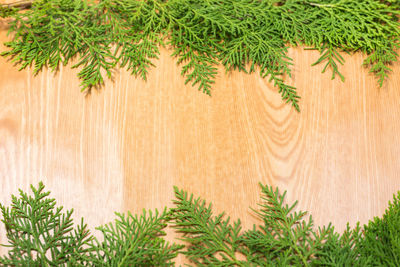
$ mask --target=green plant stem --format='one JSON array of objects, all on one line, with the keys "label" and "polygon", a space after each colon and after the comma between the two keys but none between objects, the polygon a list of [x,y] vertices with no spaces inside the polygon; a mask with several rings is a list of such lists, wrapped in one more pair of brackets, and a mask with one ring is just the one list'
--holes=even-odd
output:
[{"label": "green plant stem", "polygon": [[297,243],[297,239],[296,241],[293,235],[291,227],[290,228],[289,224],[287,220],[287,217],[284,218],[285,226],[285,227],[289,235],[291,241],[293,245],[292,248],[294,248],[297,253],[302,261],[304,265],[305,266],[309,265],[308,264],[307,260],[304,257],[298,248]]}]

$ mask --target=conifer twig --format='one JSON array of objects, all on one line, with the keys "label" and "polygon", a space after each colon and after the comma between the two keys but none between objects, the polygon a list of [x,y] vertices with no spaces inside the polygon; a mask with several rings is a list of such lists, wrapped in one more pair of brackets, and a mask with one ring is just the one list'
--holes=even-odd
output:
[{"label": "conifer twig", "polygon": [[[12,195],[12,203],[9,208],[0,203],[0,218],[6,229],[7,244],[0,245],[9,248],[7,255],[0,255],[0,266],[122,266],[174,266],[177,255],[182,254],[195,266],[226,266],[241,267],[266,266],[400,266],[400,191],[394,196],[382,218],[376,217],[363,227],[358,222],[353,229],[348,225],[342,234],[337,233],[332,224],[315,229],[311,215],[305,220],[306,212],[296,211],[297,200],[292,204],[287,204],[285,199],[286,191],[282,193],[270,186],[261,184],[262,199],[258,209],[252,209],[259,218],[261,223],[247,230],[242,229],[240,219],[233,222],[223,212],[218,215],[213,214],[212,204],[175,187],[174,207],[160,211],[144,211],[139,215],[115,213],[117,218],[112,222],[96,228],[104,238],[100,241],[90,232],[82,217],[80,224],[75,225],[72,218],[73,210],[63,211],[63,207],[56,206],[56,200],[49,197],[50,192],[44,192],[44,186],[41,181],[37,188],[31,185],[32,195],[20,190],[20,197]],[[182,245],[166,241],[166,227],[171,227],[181,234]]]},{"label": "conifer twig", "polygon": [[[322,73],[330,69],[333,78],[338,75],[342,82],[345,78],[338,68],[345,63],[341,52],[362,52],[368,56],[363,63],[378,79],[378,83],[381,87],[391,71],[390,65],[398,60],[397,50],[400,46],[400,0],[348,0],[344,1],[282,0],[277,1],[241,0],[215,0],[203,1],[181,0],[105,0],[99,1],[51,0],[41,1],[21,0],[8,4],[0,5],[0,17],[9,19],[9,32],[14,34],[13,40],[4,44],[8,49],[0,54],[10,58],[23,69],[31,65],[35,75],[45,66],[54,71],[74,58],[79,60],[72,68],[80,68],[79,76],[82,91],[103,86],[105,75],[111,79],[115,68],[127,68],[134,75],[146,79],[149,68],[154,66],[153,60],[159,57],[159,47],[165,44],[170,45],[178,64],[183,64],[181,73],[185,78],[185,84],[189,83],[208,95],[212,95],[212,88],[218,73],[218,65],[222,64],[226,71],[235,70],[251,73],[259,68],[261,77],[269,79],[279,91],[283,101],[290,104],[298,111],[300,97],[295,86],[288,84],[284,77],[291,76],[292,59],[288,54],[289,46],[303,45],[320,51],[321,57],[312,65],[325,64]],[[117,47],[115,52],[109,47]]]}]

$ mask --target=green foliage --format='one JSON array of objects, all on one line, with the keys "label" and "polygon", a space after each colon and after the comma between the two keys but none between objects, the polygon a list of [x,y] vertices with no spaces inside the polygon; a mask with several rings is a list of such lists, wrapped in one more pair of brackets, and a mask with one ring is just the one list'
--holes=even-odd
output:
[{"label": "green foliage", "polygon": [[58,69],[60,64],[66,65],[74,57],[78,57],[77,62],[73,67],[83,66],[78,75],[82,80],[82,88],[85,89],[103,83],[102,70],[106,70],[108,76],[111,77],[111,69],[115,63],[109,61],[113,56],[110,46],[113,40],[109,38],[111,30],[110,24],[100,23],[105,20],[105,15],[100,12],[102,5],[89,5],[86,1],[72,0],[62,0],[48,1],[47,0],[34,2],[32,9],[16,14],[10,26],[10,31],[14,32],[15,36],[13,41],[6,43],[10,50],[3,53],[3,55],[12,57],[14,62],[22,64],[20,70],[32,65],[34,74],[38,73],[44,66],[49,66],[53,71]]},{"label": "green foliage", "polygon": [[363,253],[361,249],[361,245],[364,237],[359,223],[357,223],[356,227],[352,230],[347,223],[347,229],[341,235],[337,233],[333,233],[328,236],[325,241],[322,247],[314,254],[314,258],[312,261],[312,265],[317,266],[359,266],[359,267],[372,265],[372,259],[371,255],[367,253]]},{"label": "green foliage", "polygon": [[104,241],[100,242],[96,240],[91,244],[93,253],[88,256],[81,257],[86,260],[88,265],[95,266],[174,266],[172,260],[177,256],[177,252],[182,246],[174,244],[170,244],[161,237],[165,235],[164,229],[167,227],[166,221],[169,217],[166,208],[160,215],[156,209],[155,214],[150,211],[147,213],[145,210],[140,217],[136,215],[134,216],[130,213],[126,216],[123,214],[116,213],[117,218],[114,224],[109,224],[95,229],[102,231]]},{"label": "green foliage", "polygon": [[56,203],[54,199],[47,198],[50,192],[43,192],[44,186],[41,182],[37,188],[31,187],[34,196],[29,196],[20,189],[20,197],[12,196],[12,200],[11,209],[0,204],[3,219],[2,220],[6,228],[10,250],[8,256],[0,257],[0,263],[4,266],[67,266],[67,263],[73,262],[74,255],[78,255],[86,252],[85,246],[92,240],[86,225],[82,222],[77,228],[73,228],[73,221],[71,217],[73,210],[62,213],[62,207],[55,207]]},{"label": "green foliage", "polygon": [[97,228],[103,235],[103,241],[101,242],[91,235],[82,219],[81,224],[74,228],[72,217],[73,210],[62,213],[63,207],[56,207],[56,200],[48,198],[49,192],[43,192],[44,185],[40,182],[38,188],[31,186],[33,197],[28,195],[20,190],[20,198],[12,196],[12,202],[11,209],[4,206],[0,206],[9,244],[4,246],[10,248],[7,256],[0,257],[0,266],[173,266],[173,259],[177,256],[177,252],[181,247],[180,245],[170,244],[163,239],[168,214],[165,209],[160,215],[157,209],[154,213],[145,211],[139,216],[134,216],[128,212],[127,216],[118,213],[115,222]]},{"label": "green foliage", "polygon": [[18,12],[17,9],[11,7],[3,6],[0,5],[0,18],[4,18],[9,17],[14,15]]},{"label": "green foliage", "polygon": [[252,254],[258,265],[264,262],[270,262],[276,265],[307,265],[324,245],[328,237],[334,233],[334,228],[330,225],[316,231],[313,230],[313,222],[311,214],[307,221],[305,218],[306,212],[301,211],[297,212],[293,210],[297,204],[297,201],[290,206],[284,204],[285,192],[280,196],[278,189],[274,190],[270,187],[265,187],[261,185],[263,195],[262,198],[261,210],[256,212],[263,222],[259,229],[254,228],[243,235],[245,244],[249,247]]},{"label": "green foliage", "polygon": [[[116,221],[97,228],[104,238],[100,241],[91,235],[83,221],[74,229],[72,218],[72,210],[62,213],[62,207],[57,207],[54,199],[48,198],[50,192],[43,192],[44,185],[40,182],[38,188],[31,187],[34,196],[29,196],[20,190],[20,198],[12,196],[11,208],[0,205],[9,244],[4,246],[10,248],[7,256],[0,257],[0,266],[175,266],[173,261],[180,252],[195,266],[400,266],[400,192],[394,198],[382,218],[377,217],[362,228],[358,222],[355,228],[348,227],[342,234],[335,232],[332,225],[316,229],[311,216],[302,211],[295,211],[297,202],[289,206],[284,200],[286,193],[280,194],[278,189],[261,185],[262,199],[258,209],[253,210],[262,223],[249,230],[242,230],[240,220],[232,222],[223,214],[213,215],[212,205],[175,187],[174,206],[161,212],[144,211],[141,215],[124,214],[116,213]],[[177,231],[185,245],[170,244],[164,240],[165,229],[168,225]]]},{"label": "green foliage", "polygon": [[222,64],[227,71],[235,69],[249,73],[259,70],[261,77],[268,77],[278,88],[283,100],[299,111],[299,96],[295,88],[284,81],[286,76],[290,77],[292,61],[287,54],[288,46],[303,45],[321,51],[321,56],[313,65],[325,62],[324,73],[329,67],[332,71],[332,80],[337,75],[344,81],[344,77],[338,66],[344,64],[340,51],[351,52],[360,51],[368,55],[363,64],[370,67],[370,71],[376,74],[381,87],[391,70],[389,65],[398,59],[396,51],[400,45],[399,0],[361,0],[209,0],[205,1],[185,0],[102,0],[95,4],[80,0],[35,0],[30,10],[18,13],[15,9],[1,7],[0,16],[14,18],[10,25],[10,31],[14,36],[13,41],[5,43],[8,48],[2,55],[10,57],[23,68],[33,65],[34,74],[47,65],[54,71],[62,64],[66,65],[72,58],[77,57],[77,62],[73,67],[80,67],[79,77],[83,91],[102,85],[104,72],[111,79],[114,67],[126,67],[133,74],[145,79],[149,68],[154,66],[152,60],[158,57],[160,45],[168,44],[173,50],[172,54],[182,66],[182,75],[186,76],[185,83],[190,83],[205,93],[211,95],[211,89],[216,77],[218,64]]},{"label": "green foliage", "polygon": [[365,237],[361,242],[363,253],[372,257],[374,266],[400,266],[400,191],[398,194],[393,196],[393,202],[389,202],[389,206],[382,218],[376,217],[365,226]]},{"label": "green foliage", "polygon": [[[385,214],[386,221],[378,221],[377,226],[384,230],[390,227],[391,232],[386,231],[385,242],[375,243],[376,238],[375,231],[367,227],[362,230],[359,224],[353,229],[349,227],[341,234],[334,231],[334,227],[330,224],[326,227],[315,229],[311,215],[306,219],[306,212],[300,211],[295,211],[297,201],[291,205],[285,204],[285,191],[282,195],[271,187],[260,185],[262,192],[262,201],[259,210],[254,210],[263,223],[250,230],[242,231],[240,220],[230,223],[229,217],[224,220],[224,212],[214,217],[212,213],[212,205],[199,198],[195,198],[183,191],[175,188],[175,207],[171,209],[172,216],[171,225],[182,234],[182,240],[188,245],[182,253],[197,266],[370,266],[374,264],[378,266],[398,266],[398,259],[400,243],[399,235],[400,219],[400,194],[394,205],[390,205],[386,214],[391,214],[390,218]],[[379,256],[375,260],[373,250]],[[381,232],[379,236],[385,235]]]},{"label": "green foliage", "polygon": [[187,192],[180,191],[175,186],[175,198],[174,203],[176,207],[171,210],[172,216],[172,224],[183,236],[182,240],[189,243],[188,249],[182,253],[198,266],[247,266],[246,262],[237,259],[237,253],[241,252],[241,241],[240,236],[241,226],[240,219],[232,225],[229,218],[225,219],[223,213],[216,216],[212,216],[212,205],[206,205],[205,201],[199,198],[194,199],[193,195],[188,196]]}]

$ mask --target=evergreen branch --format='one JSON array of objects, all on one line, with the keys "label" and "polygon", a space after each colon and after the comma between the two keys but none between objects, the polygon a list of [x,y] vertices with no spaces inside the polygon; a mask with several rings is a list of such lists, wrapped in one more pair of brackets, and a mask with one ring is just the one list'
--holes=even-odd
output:
[{"label": "evergreen branch", "polygon": [[[297,203],[296,202],[290,206],[284,206],[283,203],[286,192],[280,195],[278,190],[273,191],[272,187],[265,187],[261,185],[264,196],[262,198],[264,202],[261,206],[261,211],[255,211],[263,221],[264,225],[260,227],[262,231],[254,229],[246,233],[244,237],[244,242],[250,247],[252,251],[258,251],[261,255],[269,253],[271,249],[276,256],[270,256],[269,260],[274,261],[277,254],[280,261],[283,260],[286,264],[293,265],[301,265],[306,266],[324,239],[314,234],[316,238],[312,241],[313,233],[312,229],[313,224],[311,215],[308,222],[301,220],[307,214],[304,212],[292,212]],[[331,229],[329,227],[328,230],[324,230],[322,237],[326,236]]]},{"label": "evergreen branch", "polygon": [[107,15],[112,27],[117,46],[115,55],[118,55],[116,61],[119,62],[120,67],[126,67],[133,75],[142,77],[146,81],[148,69],[154,65],[150,60],[158,58],[159,52],[158,46],[163,45],[163,31],[166,26],[165,12],[163,6],[155,1],[135,1],[123,0],[116,2],[110,1],[106,7],[108,11]]},{"label": "evergreen branch", "polygon": [[[7,255],[0,257],[0,265],[6,266],[175,266],[173,261],[180,252],[197,266],[400,266],[400,192],[393,196],[393,200],[381,218],[376,217],[361,228],[359,222],[353,230],[348,224],[346,230],[341,234],[335,232],[332,225],[314,230],[312,216],[305,220],[306,212],[294,212],[297,201],[290,205],[284,203],[286,192],[280,194],[278,190],[260,183],[262,194],[262,202],[259,210],[254,210],[263,223],[258,226],[254,225],[252,229],[242,232],[240,220],[230,224],[229,217],[224,220],[224,212],[214,217],[211,204],[207,205],[203,199],[196,198],[175,187],[174,208],[160,212],[144,211],[139,215],[115,213],[117,218],[114,222],[95,228],[103,234],[102,243],[90,234],[82,219],[80,225],[74,228],[72,218],[72,210],[62,213],[62,207],[57,207],[54,199],[49,198],[50,192],[44,192],[44,185],[40,182],[37,188],[30,186],[33,194],[29,196],[20,189],[20,197],[12,196],[11,208],[0,205],[8,243],[0,245],[10,249]],[[167,224],[182,234],[185,245],[170,244],[163,239]]]},{"label": "evergreen branch", "polygon": [[240,245],[239,233],[241,229],[241,225],[240,220],[231,225],[229,217],[224,220],[224,214],[222,213],[216,216],[212,216],[212,207],[210,203],[207,207],[205,202],[200,199],[194,199],[192,195],[188,196],[187,193],[174,187],[175,193],[175,198],[174,203],[176,207],[171,209],[171,218],[172,226],[179,232],[183,234],[182,240],[190,244],[185,252],[181,252],[185,255],[198,266],[249,266],[245,262],[238,260],[236,255],[239,251],[238,248]]},{"label": "evergreen branch", "polygon": [[329,66],[332,70],[332,80],[334,79],[336,74],[340,76],[340,77],[343,83],[344,81],[344,76],[340,73],[338,69],[338,65],[336,62],[340,63],[342,66],[344,63],[344,59],[337,51],[333,46],[324,44],[320,49],[321,56],[320,57],[317,61],[312,64],[312,66],[316,65],[324,61],[328,61],[327,62],[322,71],[323,74]]},{"label": "evergreen branch", "polygon": [[378,81],[379,84],[382,88],[384,80],[388,77],[388,73],[392,69],[388,66],[397,60],[398,54],[396,51],[396,49],[400,48],[400,37],[393,43],[388,43],[386,48],[384,47],[377,49],[373,52],[364,60],[363,65],[370,66],[370,72],[374,73],[379,78]]},{"label": "evergreen branch", "polygon": [[116,212],[117,219],[112,223],[97,228],[103,235],[104,241],[100,242],[90,233],[82,219],[77,228],[73,229],[72,210],[62,213],[62,207],[56,207],[56,200],[47,198],[51,192],[43,192],[45,186],[40,182],[38,188],[31,186],[33,197],[20,190],[20,198],[12,196],[11,209],[0,204],[2,215],[2,221],[5,225],[9,245],[1,245],[10,248],[7,256],[0,256],[0,265],[5,266],[173,266],[173,260],[182,246],[166,242],[163,238],[167,220],[169,215],[166,209],[160,214],[157,210],[153,213],[144,211],[140,216],[133,216],[130,212],[127,216]]},{"label": "evergreen branch", "polygon": [[362,254],[361,247],[364,238],[361,229],[359,222],[353,230],[350,227],[348,223],[346,228],[342,235],[340,235],[337,233],[333,233],[327,237],[324,244],[321,249],[317,251],[312,262],[316,266],[360,266],[358,267],[367,266],[373,266],[372,261],[372,256],[368,254]]},{"label": "evergreen branch", "polygon": [[56,71],[60,64],[65,65],[76,56],[78,62],[72,67],[79,67],[82,91],[101,86],[104,82],[104,73],[110,80],[114,67],[125,67],[134,75],[146,79],[149,68],[154,66],[153,60],[158,58],[160,46],[164,45],[164,39],[171,46],[179,64],[183,64],[181,74],[185,76],[185,83],[191,83],[210,96],[216,76],[218,63],[224,65],[226,71],[236,70],[252,73],[258,66],[262,77],[270,76],[285,102],[290,103],[299,112],[299,97],[294,86],[286,84],[283,77],[290,74],[291,59],[287,55],[287,45],[303,45],[320,50],[321,56],[313,65],[326,62],[323,70],[332,69],[332,78],[338,75],[343,82],[344,76],[338,69],[345,62],[338,51],[353,52],[360,51],[368,55],[364,63],[378,78],[378,82],[381,87],[391,71],[390,65],[397,61],[400,35],[400,5],[398,0],[289,0],[260,1],[254,0],[209,0],[205,1],[181,0],[104,0],[94,3],[78,0],[43,0],[34,2],[24,1],[0,6],[0,17],[11,17],[10,32],[14,35],[13,39],[5,44],[10,50],[0,53],[10,58],[23,69],[31,65],[36,75],[44,66]]},{"label": "evergreen branch", "polygon": [[378,266],[399,266],[400,262],[400,191],[397,195],[393,195],[393,201],[389,203],[388,207],[385,212],[382,218],[375,217],[372,221],[371,219],[368,224],[364,226],[364,235],[360,242],[360,249],[364,255],[370,255],[372,263],[371,265]]},{"label": "evergreen branch", "polygon": [[71,260],[74,255],[79,255],[87,250],[83,247],[88,244],[92,239],[86,225],[82,221],[80,226],[74,230],[73,227],[73,222],[71,217],[73,210],[67,211],[65,214],[61,213],[62,207],[55,208],[56,200],[46,198],[50,192],[43,192],[44,187],[43,183],[39,183],[39,187],[37,189],[31,186],[33,197],[28,195],[20,190],[20,199],[12,195],[12,204],[10,209],[0,204],[3,219],[2,220],[6,227],[8,240],[12,247],[8,253],[8,257],[0,257],[0,262],[6,266],[10,265],[27,266],[65,266]]},{"label": "evergreen branch", "polygon": [[143,211],[141,216],[134,216],[128,212],[128,216],[116,212],[117,219],[114,224],[109,224],[96,228],[102,232],[104,239],[101,243],[96,240],[92,245],[92,251],[97,251],[84,259],[92,266],[116,266],[120,267],[125,266],[174,266],[172,261],[177,255],[178,250],[182,248],[182,245],[170,244],[161,237],[165,235],[163,229],[167,226],[166,221],[168,217],[168,213],[166,208],[161,214],[156,210],[154,214],[150,211],[149,212]]},{"label": "evergreen branch", "polygon": [[[170,22],[169,43],[174,49],[172,56],[178,57],[177,64],[186,63],[182,68],[181,75],[186,75],[185,84],[191,82],[193,86],[198,84],[198,89],[211,96],[210,88],[217,74],[217,68],[214,66],[218,64],[217,57],[217,53],[214,47],[218,47],[218,41],[215,36],[211,36],[206,32],[210,30],[208,25],[213,25],[213,18],[201,16],[202,8],[190,6],[189,3],[184,3],[177,1],[171,1],[169,8],[170,12]],[[212,28],[217,26],[210,26]],[[215,32],[215,27],[213,31]]]}]

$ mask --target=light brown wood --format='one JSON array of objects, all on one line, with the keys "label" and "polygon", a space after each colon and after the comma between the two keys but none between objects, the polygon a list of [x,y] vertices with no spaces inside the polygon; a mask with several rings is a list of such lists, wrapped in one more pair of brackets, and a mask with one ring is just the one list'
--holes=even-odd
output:
[{"label": "light brown wood", "polygon": [[[400,104],[400,64],[393,65],[393,72],[383,88],[378,88],[376,79],[361,66],[363,55],[345,56],[346,62],[341,68],[347,81],[330,80],[330,74],[321,74],[322,66],[310,67],[319,56],[317,52],[291,48],[289,54],[294,59],[293,76],[288,82],[296,86],[302,98],[300,103],[301,113],[282,103],[280,96],[271,84],[257,76],[234,72],[227,74],[220,72],[210,97],[185,84],[178,67],[167,49],[162,49],[156,68],[151,70],[147,82],[135,78],[123,70],[116,71],[114,82],[107,81],[105,88],[86,96],[80,92],[77,71],[63,66],[56,76],[46,69],[34,78],[29,69],[20,72],[4,58],[0,59],[0,203],[9,204],[11,194],[18,194],[17,189],[29,190],[29,184],[42,180],[61,206],[75,209],[75,218],[85,217],[91,229],[114,219],[114,211],[140,212],[143,208],[152,209],[170,205],[175,185],[213,202],[216,213],[225,210],[234,219],[241,217],[245,229],[257,222],[249,208],[259,201],[259,182],[288,190],[288,202],[299,199],[299,209],[310,211],[318,226],[333,222],[337,230],[342,231],[348,221],[352,227],[358,221],[365,223],[374,216],[382,214],[393,194],[400,189]],[[1,224],[0,243],[7,242]],[[0,39],[2,44],[6,39],[3,24]]]}]

